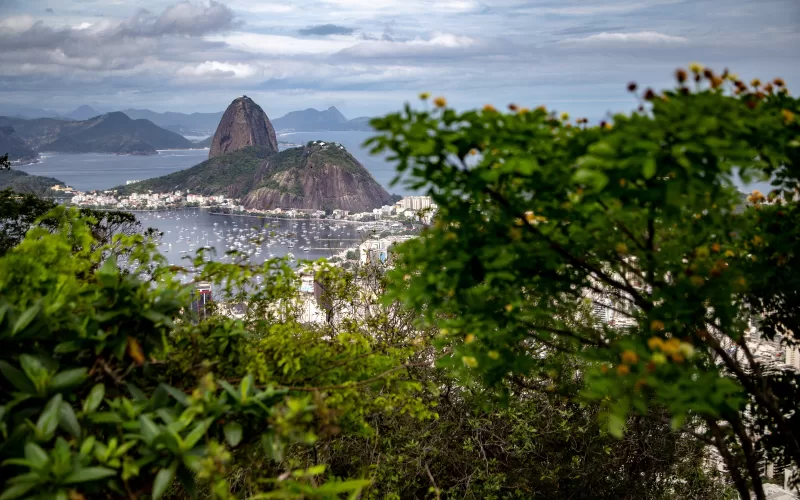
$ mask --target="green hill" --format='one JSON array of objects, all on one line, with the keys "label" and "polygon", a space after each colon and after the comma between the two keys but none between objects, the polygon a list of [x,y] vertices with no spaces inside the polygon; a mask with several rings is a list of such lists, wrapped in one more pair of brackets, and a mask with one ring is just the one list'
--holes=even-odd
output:
[{"label": "green hill", "polygon": [[221,194],[232,197],[239,197],[246,193],[253,184],[259,166],[271,153],[266,147],[252,146],[207,160],[193,167],[163,176],[115,188],[122,194],[151,191],[158,192],[167,192],[177,190],[189,190],[193,193],[209,195],[214,194]]},{"label": "green hill", "polygon": [[30,193],[39,195],[48,193],[50,187],[59,184],[65,184],[56,178],[32,175],[22,171],[12,169],[10,170],[0,170],[0,190],[11,188],[13,191],[21,193]]},{"label": "green hill", "polygon": [[156,154],[158,149],[188,149],[193,147],[192,143],[180,135],[160,127],[145,119],[133,120],[121,112],[113,112],[82,121],[57,120],[48,118],[29,120],[16,118],[0,117],[0,126],[11,126],[30,145],[40,151],[78,153]]}]

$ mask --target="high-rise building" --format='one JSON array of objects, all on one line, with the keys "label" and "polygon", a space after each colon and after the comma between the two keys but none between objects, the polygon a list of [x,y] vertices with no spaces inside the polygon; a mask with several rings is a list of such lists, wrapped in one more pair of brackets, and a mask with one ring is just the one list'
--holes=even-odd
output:
[{"label": "high-rise building", "polygon": [[199,319],[205,318],[208,313],[208,307],[212,300],[212,293],[211,284],[207,282],[199,282],[195,287],[192,297],[191,307],[195,317]]}]

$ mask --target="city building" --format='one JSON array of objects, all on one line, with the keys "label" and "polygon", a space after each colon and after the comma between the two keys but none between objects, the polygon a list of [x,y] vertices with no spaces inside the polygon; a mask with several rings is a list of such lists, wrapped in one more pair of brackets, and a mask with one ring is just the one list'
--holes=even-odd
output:
[{"label": "city building", "polygon": [[212,301],[212,293],[211,284],[207,282],[199,282],[193,291],[192,297],[191,308],[196,318],[204,318],[207,313],[207,309]]}]

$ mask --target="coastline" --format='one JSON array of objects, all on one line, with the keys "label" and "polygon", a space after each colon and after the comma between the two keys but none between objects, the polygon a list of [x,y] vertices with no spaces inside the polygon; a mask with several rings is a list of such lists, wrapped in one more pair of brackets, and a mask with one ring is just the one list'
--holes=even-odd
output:
[{"label": "coastline", "polygon": [[[285,217],[279,217],[264,215],[238,214],[233,214],[218,212],[209,212],[209,215],[231,216],[238,217],[257,218],[275,220],[302,220],[317,221],[338,222],[354,224],[364,224],[364,221],[354,221],[342,219],[323,218]],[[199,208],[208,208],[206,207],[196,207]]]}]

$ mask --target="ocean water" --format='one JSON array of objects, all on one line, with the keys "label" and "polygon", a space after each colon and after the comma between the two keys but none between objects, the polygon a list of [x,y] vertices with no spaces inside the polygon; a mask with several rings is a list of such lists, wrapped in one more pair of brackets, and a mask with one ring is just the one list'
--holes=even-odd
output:
[{"label": "ocean water", "polygon": [[[31,174],[53,177],[62,181],[76,189],[83,191],[108,189],[123,184],[129,180],[141,180],[164,175],[196,165],[207,159],[208,150],[176,150],[160,151],[158,155],[148,156],[121,156],[110,154],[82,154],[48,153],[42,154],[42,162],[17,168]],[[416,194],[400,185],[390,188],[390,183],[395,174],[395,168],[384,157],[370,155],[367,149],[362,147],[363,142],[374,133],[368,132],[351,132],[322,131],[318,132],[279,134],[279,140],[301,145],[311,140],[333,141],[343,144],[370,172],[380,184],[390,192],[402,195]]]},{"label": "ocean water", "polygon": [[171,150],[160,151],[158,155],[146,156],[132,156],[93,153],[87,154],[43,153],[41,163],[24,166],[17,168],[30,174],[53,177],[80,191],[101,190],[124,184],[128,180],[141,180],[164,175],[193,166],[207,159],[208,150]]},{"label": "ocean water", "polygon": [[[190,208],[165,211],[134,213],[144,228],[152,227],[163,233],[159,249],[168,259],[170,263],[188,265],[185,258],[194,256],[200,247],[214,247],[213,260],[224,260],[225,251],[238,250],[248,254],[251,262],[260,263],[268,258],[284,256],[290,253],[297,259],[307,259],[330,258],[348,249],[353,248],[374,235],[370,232],[358,229],[363,225],[341,221],[290,219],[274,219],[213,214],[209,209]],[[264,239],[256,244],[255,239]]]}]

